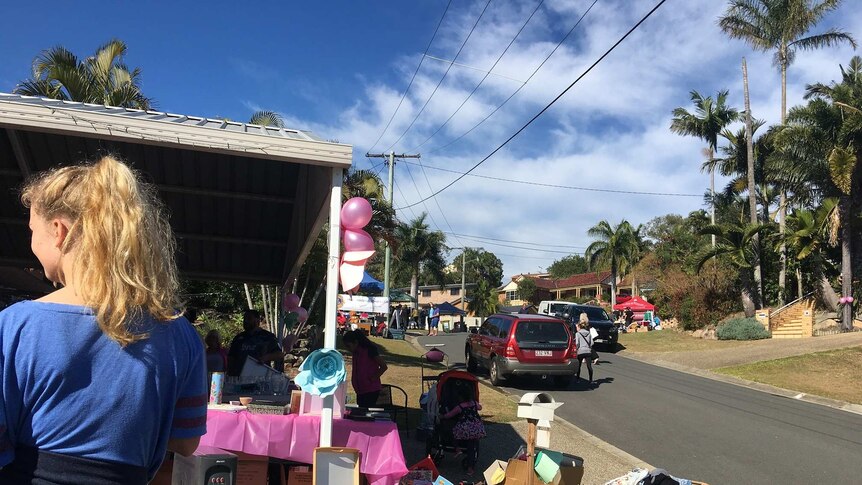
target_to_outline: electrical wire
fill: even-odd
[[[370,152],[374,149],[385,134],[401,106],[409,91],[433,42],[451,5],[452,0],[449,0],[443,13],[440,18],[437,25],[418,65],[412,76],[404,93],[398,103],[395,110],[381,133],[368,152]]]
[[[409,151],[414,153],[423,146],[445,127],[451,120],[465,105],[489,76],[494,69],[515,42],[539,9],[543,4],[545,0],[540,0],[536,6],[515,35],[503,51],[490,68],[486,72],[484,76],[457,108],[435,131],[422,142],[414,148]]]
[[[584,249],[584,246],[564,245],[559,245],[540,243],[536,243],[524,241],[509,240],[496,238],[492,238],[483,236],[476,236],[464,234],[456,233],[451,233],[452,235],[459,236],[467,238],[500,242],[504,242],[508,243],[547,247],[558,248],[563,248]]]
[[[559,100],[573,87],[613,51],[632,33],[641,25],[657,10],[667,1],[665,0],[660,0],[656,5],[603,54],[566,88],[512,135],[485,157],[474,165],[466,172],[442,188],[433,193],[429,197],[401,208],[417,205],[423,202],[429,198],[435,197],[462,179],[494,155],[522,132]]]
[[[450,64],[437,84],[431,94],[425,102],[422,107],[401,135],[384,151],[387,152],[391,150],[409,131],[423,112],[435,94],[453,66],[455,64]],[[474,32],[477,26],[487,10],[492,0],[488,0],[483,9],[470,30],[468,34],[455,55],[453,62],[457,59],[460,54]]]
[[[473,131],[480,126],[510,101],[514,96],[518,94],[543,66],[558,49],[569,37],[575,30],[597,2],[599,0],[594,0],[590,6],[584,12],[570,29],[560,40],[547,56],[543,60],[523,83],[507,98],[499,105],[481,120],[468,130],[459,136],[441,146],[426,151],[426,153],[431,153],[440,151],[452,145],[471,133]]]
[[[420,164],[425,168],[462,175],[468,175],[472,177],[482,178],[492,180],[536,186],[554,188],[585,191],[622,194],[637,195],[680,197],[702,197],[703,194],[664,192],[635,191],[627,190],[605,189],[590,187],[572,186],[535,182],[524,180],[518,180],[471,173],[467,173],[430,165]],[[407,162],[415,165],[415,162]]]

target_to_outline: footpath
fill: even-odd
[[[583,458],[585,471],[582,481],[582,485],[601,485],[636,468],[652,469],[654,467],[582,430],[565,420],[556,418],[552,425],[551,438],[551,449]],[[482,472],[497,459],[506,460],[512,457],[519,447],[526,443],[527,425],[525,421],[522,420],[510,423],[494,423],[486,425],[487,437],[481,440],[479,458],[475,474],[471,477],[465,476],[460,468],[460,458],[446,456],[439,467],[440,473],[451,480],[478,481],[482,480]],[[425,457],[425,443],[417,440],[413,435],[402,439],[403,447],[408,466]],[[415,336],[407,334],[406,338],[420,354],[428,351],[418,344]],[[501,393],[499,389],[487,385],[484,380],[480,380],[483,386],[482,392],[494,392]],[[517,402],[520,396],[504,393],[508,398]]]

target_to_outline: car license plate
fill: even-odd
[[[534,354],[538,357],[549,357],[553,356],[552,351],[546,350],[536,350]]]

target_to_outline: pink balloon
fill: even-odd
[[[298,295],[293,293],[285,295],[283,302],[283,308],[289,312],[299,306],[300,299]]]
[[[366,226],[371,221],[372,215],[372,209],[370,203],[364,198],[358,197],[354,197],[345,202],[341,210],[341,223],[344,228],[348,229],[359,230]]]
[[[847,298],[845,297],[840,297],[838,301],[840,305],[841,303],[842,305],[847,303]]]
[[[846,302],[849,303],[853,303],[854,301],[854,297],[850,296],[846,297]]]
[[[374,250],[374,241],[368,233],[361,229],[355,230],[348,229],[344,231],[343,238],[344,247],[346,251],[370,251]]]
[[[308,320],[308,313],[306,309],[299,307],[300,308],[296,308],[292,309],[290,313],[294,313],[297,314],[297,319],[299,323],[302,323]]]

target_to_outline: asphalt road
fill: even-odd
[[[594,367],[598,388],[592,389],[575,383],[563,390],[524,379],[508,383],[504,390],[517,394],[538,389],[547,390],[556,400],[566,403],[557,411],[559,415],[589,433],[657,467],[664,468],[676,476],[717,484],[845,484],[862,483],[862,415],[774,395],[648,364],[608,353],[601,353],[600,365]],[[420,338],[420,344],[443,343],[453,363],[462,363],[465,334]]]

